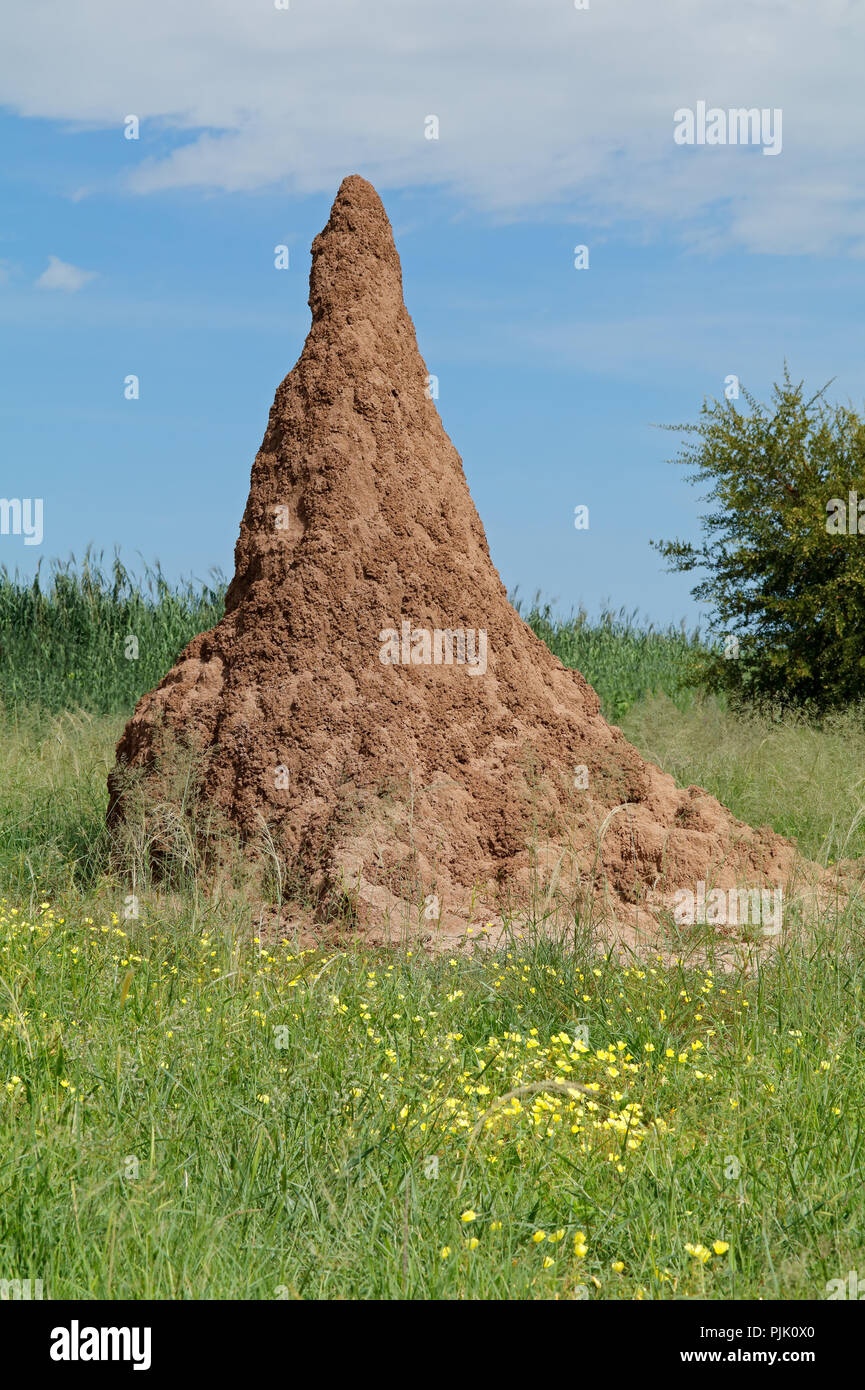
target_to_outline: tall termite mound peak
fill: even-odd
[[[160,685],[141,699],[118,744],[108,815],[122,820],[131,768],[156,797],[184,794],[194,822],[215,810],[252,846],[265,839],[281,861],[313,884],[321,902],[346,893],[362,919],[397,913],[466,920],[471,913],[601,893],[613,913],[648,896],[706,880],[720,886],[783,881],[793,862],[792,848],[770,831],[751,831],[697,787],[681,791],[602,719],[597,696],[578,672],[564,669],[509,605],[456,453],[439,419],[403,296],[400,264],[385,210],[372,185],[353,175],[341,185],[326,226],[313,243],[309,301],[313,321],[299,361],[278,388],[251,478],[223,620],[190,643]],[[186,751],[195,751],[194,781],[168,775]]]

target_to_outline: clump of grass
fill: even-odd
[[[75,708],[96,715],[130,711],[140,696],[159,682],[192,637],[214,625],[222,615],[225,586],[218,575],[211,586],[191,582],[171,586],[158,566],[145,567],[141,579],[128,571],[117,555],[107,571],[101,557],[88,553],[79,567],[73,560],[53,563],[46,578],[40,570],[30,583],[24,583],[3,567],[0,571],[0,701],[8,706],[37,707],[52,713]]]
[[[550,606],[536,597],[523,618],[565,666],[579,670],[599,694],[605,717],[618,722],[637,701],[655,692],[662,692],[684,709],[694,700],[691,686],[697,657],[703,650],[699,630],[687,631],[684,623],[659,630],[651,623],[641,624],[637,613],[604,611],[592,622],[584,608],[566,618],[555,617]],[[514,606],[521,611],[518,598]]]
[[[12,895],[20,903],[31,900],[40,885],[54,894],[68,890],[85,890],[100,880],[106,872],[110,842],[104,825],[107,800],[106,778],[114,759],[114,745],[123,723],[116,717],[96,717],[80,711],[50,715],[40,709],[15,706],[0,713],[0,890]]]
[[[624,732],[643,754],[673,776],[680,785],[695,784],[706,788],[743,820],[752,825],[768,824],[777,832],[796,840],[802,853],[823,863],[865,856],[865,776],[854,751],[865,742],[865,705],[827,716],[818,725],[789,711],[775,715],[725,709],[712,697],[697,699],[682,710],[663,695],[634,705],[622,721]]]

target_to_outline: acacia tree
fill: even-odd
[[[827,403],[823,389],[806,400],[802,382],[794,385],[785,366],[783,382],[775,384],[768,408],[743,391],[747,412],[730,400],[704,401],[698,424],[663,427],[692,436],[673,461],[690,467],[689,482],[710,485],[704,501],[711,509],[701,516],[702,543],[697,546],[679,540],[651,542],[674,571],[706,570],[706,577],[691,591],[694,598],[709,603],[714,642],[695,674],[699,682],[755,703],[778,703],[824,710],[860,700],[865,694],[865,421],[852,408]]]

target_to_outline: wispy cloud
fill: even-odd
[[[76,292],[96,276],[97,272],[85,270],[65,262],[53,255],[49,255],[48,265],[35,282],[36,287],[43,289]]]
[[[700,250],[722,247],[781,254],[862,253],[865,219],[859,174],[865,131],[865,105],[861,100],[861,54],[865,40],[865,6],[847,0],[731,0],[717,7],[688,0],[605,0],[580,11],[568,0],[438,0],[433,8],[421,0],[294,0],[290,9],[212,0],[204,7],[149,0],[145,33],[137,9],[108,0],[44,0],[17,8],[6,22],[0,65],[0,101],[23,115],[114,129],[128,159],[127,188],[142,194],[180,188],[247,192],[272,185],[301,193],[330,192],[347,172],[361,172],[383,188],[435,185],[495,216],[557,215],[632,226],[636,236],[673,236]],[[703,100],[713,106],[783,109],[784,152],[771,160],[748,148],[676,146],[673,113]],[[140,118],[140,140],[123,141],[126,115]],[[440,120],[439,140],[424,138],[424,119],[434,113]]]

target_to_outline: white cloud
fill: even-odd
[[[468,204],[504,217],[557,213],[595,226],[628,220],[637,234],[675,235],[697,248],[821,254],[862,247],[865,210],[857,180],[865,134],[865,107],[861,100],[861,55],[865,41],[865,6],[850,0],[751,0],[594,0],[588,11],[567,0],[297,0],[285,12],[266,0],[210,0],[205,4],[150,0],[145,11],[110,0],[46,0],[16,9],[6,22],[0,65],[0,101],[21,114],[114,129],[128,159],[127,188],[141,194],[177,189],[250,191],[273,185],[300,192],[333,192],[344,173],[361,171],[381,188],[438,185]],[[675,146],[672,113],[700,100],[712,105],[783,109],[783,152],[771,160],[752,149]],[[124,142],[122,125],[128,113],[141,119],[141,140]],[[440,140],[424,140],[424,118],[439,116]]]
[[[64,262],[54,255],[49,255],[47,267],[37,279],[35,283],[37,288],[74,292],[78,291],[82,286],[95,277],[96,272],[85,270]]]

